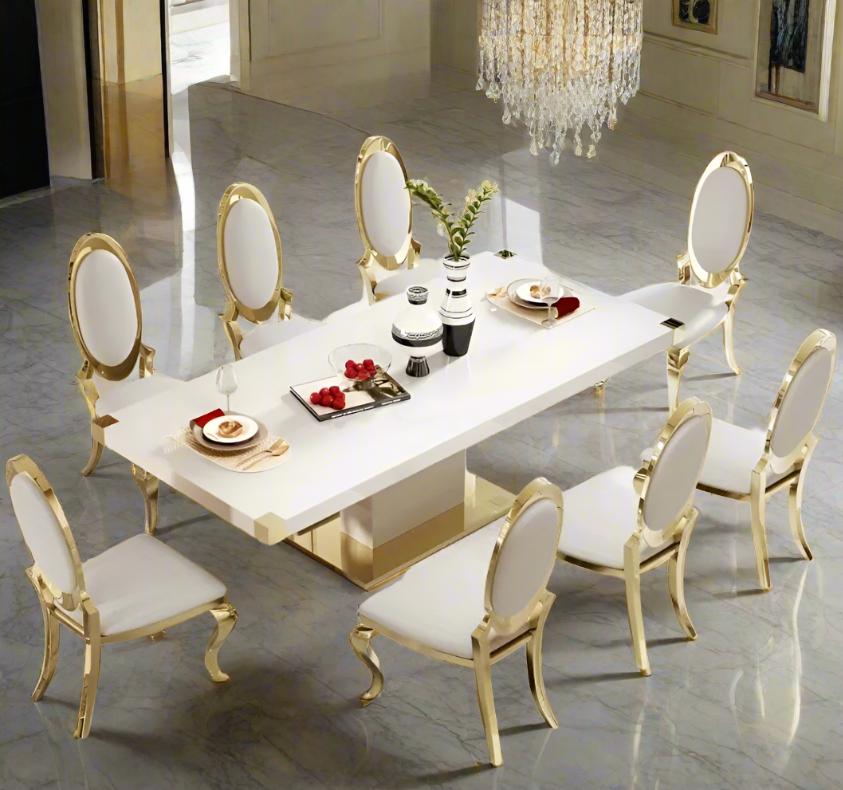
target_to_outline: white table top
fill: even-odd
[[[215,387],[215,371],[112,414],[119,421],[104,431],[107,446],[247,533],[271,544],[473,445],[671,346],[673,330],[660,324],[666,316],[574,284],[597,301],[597,308],[549,331],[491,306],[484,297],[486,287],[505,284],[520,276],[542,276],[545,267],[517,257],[504,260],[489,252],[474,255],[468,285],[477,316],[469,354],[462,358],[448,358],[441,351],[430,358],[431,375],[417,380],[405,374],[407,358],[390,339],[393,317],[407,305],[406,299],[394,297],[236,363],[239,387],[231,400],[232,409],[262,419],[272,432],[290,442],[292,454],[287,462],[269,471],[249,475],[225,470],[186,447],[167,452],[168,438],[195,417],[225,404]],[[331,373],[327,355],[337,346],[359,342],[376,343],[389,349],[394,357],[390,373],[411,393],[410,401],[320,423],[290,393],[290,386],[323,378]],[[446,281],[437,279],[430,284],[432,307],[440,303]]]

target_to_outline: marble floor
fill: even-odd
[[[510,658],[493,672],[505,766],[489,770],[471,672],[420,658],[384,641],[379,649],[388,682],[384,694],[364,711],[355,700],[369,679],[347,644],[361,591],[288,546],[261,546],[176,493],[162,492],[160,538],[224,579],[242,618],[220,655],[233,680],[223,688],[210,683],[202,661],[210,617],[174,628],[158,643],[143,640],[106,647],[92,735],[81,743],[71,737],[82,672],[80,641],[65,634],[56,678],[41,704],[28,699],[41,667],[41,614],[22,569],[29,563],[5,491],[0,494],[0,785],[3,789],[144,790],[203,788],[659,788],[843,788],[843,452],[843,375],[838,375],[825,410],[803,510],[816,561],[801,561],[789,531],[784,495],[767,508],[774,592],[757,594],[747,506],[699,494],[700,518],[687,561],[687,599],[700,639],[687,644],[674,618],[663,570],[644,576],[643,597],[653,674],[645,679],[637,674],[629,641],[622,584],[572,567],[556,567],[550,585],[557,597],[545,638],[545,678],[560,728],[547,730],[533,706],[523,661]],[[397,141],[412,176],[424,177],[456,199],[484,177],[500,183],[501,196],[481,222],[474,249],[506,247],[613,294],[674,277],[674,256],[683,250],[689,201],[568,153],[556,168],[530,155],[523,135],[499,124],[497,109],[482,96],[433,83],[426,96],[325,116],[243,96],[221,84],[204,83],[183,91],[177,109],[177,154],[166,173],[137,171],[111,182],[77,186],[0,208],[0,436],[7,456],[24,451],[40,462],[65,507],[84,558],[140,531],[144,512],[127,463],[109,452],[92,478],[79,477],[89,449],[88,416],[73,379],[80,361],[66,317],[66,265],[75,240],[87,230],[105,231],[124,244],[142,288],[146,341],[158,349],[157,367],[169,375],[190,379],[230,356],[217,315],[224,303],[215,260],[215,212],[223,190],[234,180],[252,181],[267,193],[283,238],[285,284],[295,292],[294,309],[316,320],[359,296],[352,186],[356,153],[367,135],[381,133]],[[843,247],[841,243],[759,212],[742,269],[750,279],[737,313],[737,353],[745,374],[732,377],[715,338],[694,349],[683,392],[708,399],[716,414],[746,425],[761,424],[792,354],[809,331],[820,325],[843,335]],[[470,450],[470,468],[515,491],[540,474],[567,488],[614,464],[633,464],[667,417],[664,360],[658,357],[610,381],[602,398],[587,391]],[[432,221],[420,211],[415,223],[425,256],[438,257],[443,249]]]

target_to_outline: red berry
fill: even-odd
[[[333,396],[329,392],[321,396],[321,405],[328,407],[333,404]]]
[[[340,394],[341,390],[340,390],[339,386],[334,385],[329,388],[330,393],[335,397]]]
[[[319,395],[324,396],[330,394],[330,390],[328,388],[324,387],[319,391]]]
[[[310,402],[315,405],[320,403],[321,401],[321,397],[322,397],[319,393],[315,392],[311,394],[310,398]]]
[[[344,398],[334,398],[333,403],[333,408],[336,410],[340,410],[345,408],[346,402]]]
[[[355,368],[358,366],[357,365],[354,361],[349,359],[346,363],[346,368]]]
[[[355,369],[347,368],[345,372],[346,377],[350,379],[356,379],[358,375],[358,371]]]
[[[366,359],[363,363],[363,364],[367,370],[373,371],[375,369],[375,365],[373,360],[371,359]]]
[[[358,380],[365,381],[370,379],[372,375],[370,371],[364,368],[358,372]]]

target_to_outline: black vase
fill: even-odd
[[[475,315],[471,301],[467,293],[466,281],[471,257],[464,254],[458,261],[450,254],[442,258],[448,282],[444,298],[440,306],[439,313],[443,326],[443,349],[446,355],[460,357],[468,353],[475,322]]]

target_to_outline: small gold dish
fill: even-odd
[[[235,420],[227,420],[219,424],[217,428],[218,433],[221,437],[228,438],[234,438],[243,432],[243,425],[239,422]]]

